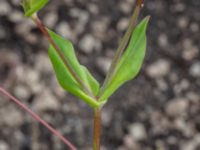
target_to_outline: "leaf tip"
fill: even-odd
[[[147,21],[148,23],[149,21],[151,18],[151,17],[150,15],[146,16],[145,18]]]
[[[146,28],[148,24],[150,19],[151,19],[151,15],[150,17],[149,15],[145,17],[141,22],[141,25],[142,23],[145,27]]]

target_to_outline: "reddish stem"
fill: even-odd
[[[19,100],[10,94],[5,90],[1,87],[0,86],[0,91],[1,93],[9,98],[15,103],[22,109],[31,115],[32,117],[43,125],[51,132],[61,140],[66,145],[72,150],[77,150],[77,148],[63,136],[55,129],[51,126],[45,121],[35,113]]]
[[[94,114],[94,122],[93,129],[94,127],[93,132],[93,150],[100,150],[100,141],[101,137],[100,139],[101,135],[101,110],[99,109],[95,109]]]

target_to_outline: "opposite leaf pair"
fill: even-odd
[[[89,105],[94,108],[101,107],[116,90],[123,84],[127,81],[132,79],[136,76],[140,69],[145,55],[146,45],[146,30],[149,19],[149,17],[145,17],[135,28],[133,32],[132,30],[131,36],[125,50],[123,54],[120,58],[116,63],[114,68],[110,68],[115,71],[114,72],[101,90],[99,84],[95,79],[89,72],[86,67],[80,65],[76,56],[74,50],[73,46],[70,41],[66,40],[52,31],[48,30],[48,33],[50,37],[59,49],[56,49],[55,45],[51,45],[49,49],[49,56],[53,65],[57,78],[60,84],[63,88],[71,93],[76,96],[80,98]],[[22,5],[24,8],[25,16],[31,17],[45,5],[49,0],[22,0]],[[58,54],[61,53],[62,55]]]
[[[127,81],[132,79],[136,76],[140,69],[145,55],[146,43],[146,29],[149,18],[148,16],[147,18],[143,19],[139,25],[135,29],[132,34],[128,45],[125,51],[117,65],[116,64],[115,72],[111,79],[106,86],[104,91],[99,96],[99,84],[92,76],[85,67],[79,64],[74,52],[72,44],[68,41],[56,34],[51,31],[49,32],[51,36],[62,51],[67,59],[69,60],[70,64],[77,74],[88,87],[92,92],[93,96],[98,96],[97,100],[92,96],[87,94],[83,89],[76,81],[67,69],[61,59],[52,46],[50,47],[49,52],[49,56],[54,67],[55,72],[58,80],[61,86],[66,90],[77,96],[82,99],[88,104],[93,107],[97,107],[106,102],[106,101],[115,91],[118,88]]]

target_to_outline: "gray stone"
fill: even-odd
[[[109,110],[105,110],[103,111],[102,112],[102,124],[105,126],[109,126],[111,124],[112,118],[112,114]]]
[[[0,141],[0,150],[9,150],[10,149],[7,143],[3,141]]]
[[[177,4],[172,6],[172,10],[176,11],[177,12],[183,12],[184,11],[186,6],[185,7],[184,3],[177,3]]]
[[[186,98],[188,98],[191,102],[195,103],[199,103],[200,101],[200,95],[198,93],[194,92],[189,92],[186,94]]]
[[[30,68],[27,66],[26,66],[21,65],[16,67],[16,76],[18,83],[19,85],[19,83],[23,84],[27,86],[31,92],[35,94],[40,92],[43,88],[43,85],[40,80],[40,76],[39,72],[31,68]]]
[[[92,21],[92,31],[94,36],[99,39],[104,40],[105,40],[105,35],[109,34],[107,32],[109,31],[107,31],[110,20],[108,17],[102,17],[100,18],[99,19],[94,21],[93,23]]]
[[[186,38],[185,40],[184,38],[182,45],[183,43],[183,51],[182,55],[184,59],[191,61],[196,57],[198,56],[199,52],[198,47],[195,45],[193,43],[191,39]]]
[[[180,83],[175,84],[173,88],[174,93],[178,94],[177,95],[181,94],[182,91],[183,93],[183,91],[188,89],[190,85],[189,81],[186,79],[182,79],[180,82]]]
[[[76,18],[78,18],[78,22],[76,23],[74,27],[74,31],[77,37],[78,34],[79,35],[84,32],[86,27],[85,27],[89,20],[89,16],[88,12],[79,10],[77,9],[74,9],[70,10],[71,15]]]
[[[136,150],[140,149],[140,148],[139,144],[135,141],[134,141],[130,135],[127,135],[123,137],[124,145],[126,147],[123,147],[117,150],[129,150],[138,149]]]
[[[200,62],[197,62],[193,64],[192,65],[189,70],[190,75],[194,77],[200,77]]]
[[[166,34],[160,34],[158,38],[159,45],[162,47],[166,47],[168,44],[168,38]]]
[[[3,26],[0,25],[0,39],[4,39],[5,38],[7,34],[6,31]]]
[[[182,55],[185,60],[191,61],[196,57],[198,56],[199,52],[199,50],[197,46],[192,46],[188,48],[185,48]]]
[[[38,44],[38,36],[37,38],[36,34],[29,34],[27,35],[25,40],[30,44]]]
[[[44,24],[49,27],[51,28],[55,26],[55,25],[58,20],[58,16],[56,12],[51,12],[47,13],[44,17]]]
[[[40,76],[39,72],[35,71],[37,70],[27,68],[24,75],[25,75],[25,83],[29,86],[30,90],[34,93],[38,93],[39,92],[43,89],[42,85],[40,81]]]
[[[88,3],[88,6],[87,4],[89,12],[93,15],[97,15],[99,12],[99,7],[96,5],[92,3]]]
[[[12,2],[15,6],[19,6],[21,1],[22,0],[11,0]]]
[[[122,1],[121,2],[119,5],[120,10],[124,13],[126,14],[130,14],[133,8],[131,3]]]
[[[187,111],[189,104],[187,99],[181,98],[177,98],[172,100],[171,100],[167,103],[166,108],[165,110],[168,116],[176,117],[179,116],[184,115]]]
[[[8,106],[0,109],[0,125],[5,125],[11,127],[17,127],[21,126],[23,122],[23,118],[22,113],[15,107],[17,106],[11,105]]]
[[[90,17],[87,11],[80,11],[78,15],[79,23],[83,26],[85,26],[89,20]]]
[[[159,80],[156,80],[157,85],[159,89],[159,90],[164,91],[166,91],[168,88],[168,86],[166,82],[164,81],[166,80],[161,79],[157,79]]]
[[[60,22],[56,27],[56,32],[62,36],[67,39],[74,40],[75,40],[75,35],[72,30],[68,23],[63,21],[64,22]]]
[[[102,72],[105,76],[108,71],[111,64],[111,61],[113,61],[109,58],[99,57],[101,58],[98,58],[96,63],[98,64],[96,64],[98,69],[99,69],[100,72],[101,70],[101,74]]]
[[[24,20],[24,16],[22,12],[18,11],[13,11],[9,16],[9,18],[12,22],[19,23],[23,21]]]
[[[37,96],[34,101],[33,106],[34,110],[39,111],[39,112],[51,110],[52,111],[57,111],[61,108],[59,100],[57,99],[56,98],[49,90],[45,90],[41,92],[40,95]]]
[[[199,24],[195,22],[196,23],[191,23],[190,28],[193,33],[194,31],[194,33],[199,31]]]
[[[193,139],[187,142],[184,142],[181,147],[181,150],[197,150],[197,148],[200,144],[200,136],[198,133]]]
[[[41,73],[48,73],[53,71],[51,63],[47,54],[45,53],[38,53],[40,54],[36,55],[35,60],[35,64],[34,66],[37,71]]]
[[[182,17],[178,19],[178,26],[183,29],[184,29],[188,26],[189,22],[188,18],[184,17]]]
[[[179,118],[181,117],[177,118],[174,122],[175,129],[176,127],[178,131],[179,130],[183,132],[182,133],[185,135],[183,136],[190,137],[191,137],[196,134],[194,133],[196,132],[194,128],[193,123],[189,122],[188,122],[183,118]]]
[[[190,49],[192,47],[193,43],[191,39],[187,38],[186,37],[183,41],[183,48],[186,49]]]
[[[137,141],[143,140],[147,138],[147,135],[146,130],[143,124],[139,123],[135,123],[131,125],[130,124],[129,131],[129,132],[132,138]]]
[[[121,19],[120,19],[117,25],[117,29],[121,31],[125,31],[127,29],[129,22],[129,18],[123,18]]]
[[[20,84],[16,86],[14,90],[14,95],[19,98],[19,99],[24,100],[28,99],[30,97],[31,93],[28,87],[24,85]]]
[[[159,78],[164,76],[168,74],[170,70],[170,62],[168,60],[160,59],[158,60],[149,66],[148,65],[147,71],[147,73],[150,77],[155,78]]]
[[[88,54],[90,54],[95,48],[96,41],[92,35],[88,34],[89,35],[85,35],[81,40],[79,44],[80,49],[85,53]]]
[[[7,15],[11,12],[11,8],[9,4],[8,5],[7,1],[3,1],[1,0],[0,3],[0,15]]]
[[[30,34],[29,33],[34,26],[35,28],[35,23],[34,25],[33,21],[29,20],[24,20],[20,22],[21,23],[16,24],[15,29],[16,32],[21,35],[26,37],[28,35],[26,34]]]

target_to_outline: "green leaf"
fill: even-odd
[[[126,50],[125,51],[115,69],[115,72],[111,79],[106,86],[105,89],[100,96],[99,101],[105,102],[113,93],[116,90],[123,84],[127,81],[133,79],[138,73],[139,72],[142,65],[145,54],[146,48],[146,30],[149,19],[149,17],[144,18],[139,25],[137,25],[131,36],[131,38]]]
[[[22,0],[22,1],[21,3],[24,10],[25,14],[26,17],[30,17],[31,16],[38,11],[43,7],[46,5],[49,0]]]
[[[85,101],[88,104],[93,107],[98,107],[99,103],[93,98],[84,92],[83,88],[76,80],[65,65],[61,58],[59,56],[55,49],[51,45],[48,52],[48,53],[54,69],[58,80],[61,86],[66,90]],[[78,76],[92,93],[95,97],[96,96],[99,90],[99,84],[93,77],[89,72],[85,66],[80,65],[75,54],[73,46],[70,41],[66,40],[60,36],[49,30],[49,33],[51,37],[52,37],[54,41],[59,47],[68,61],[70,65]]]

